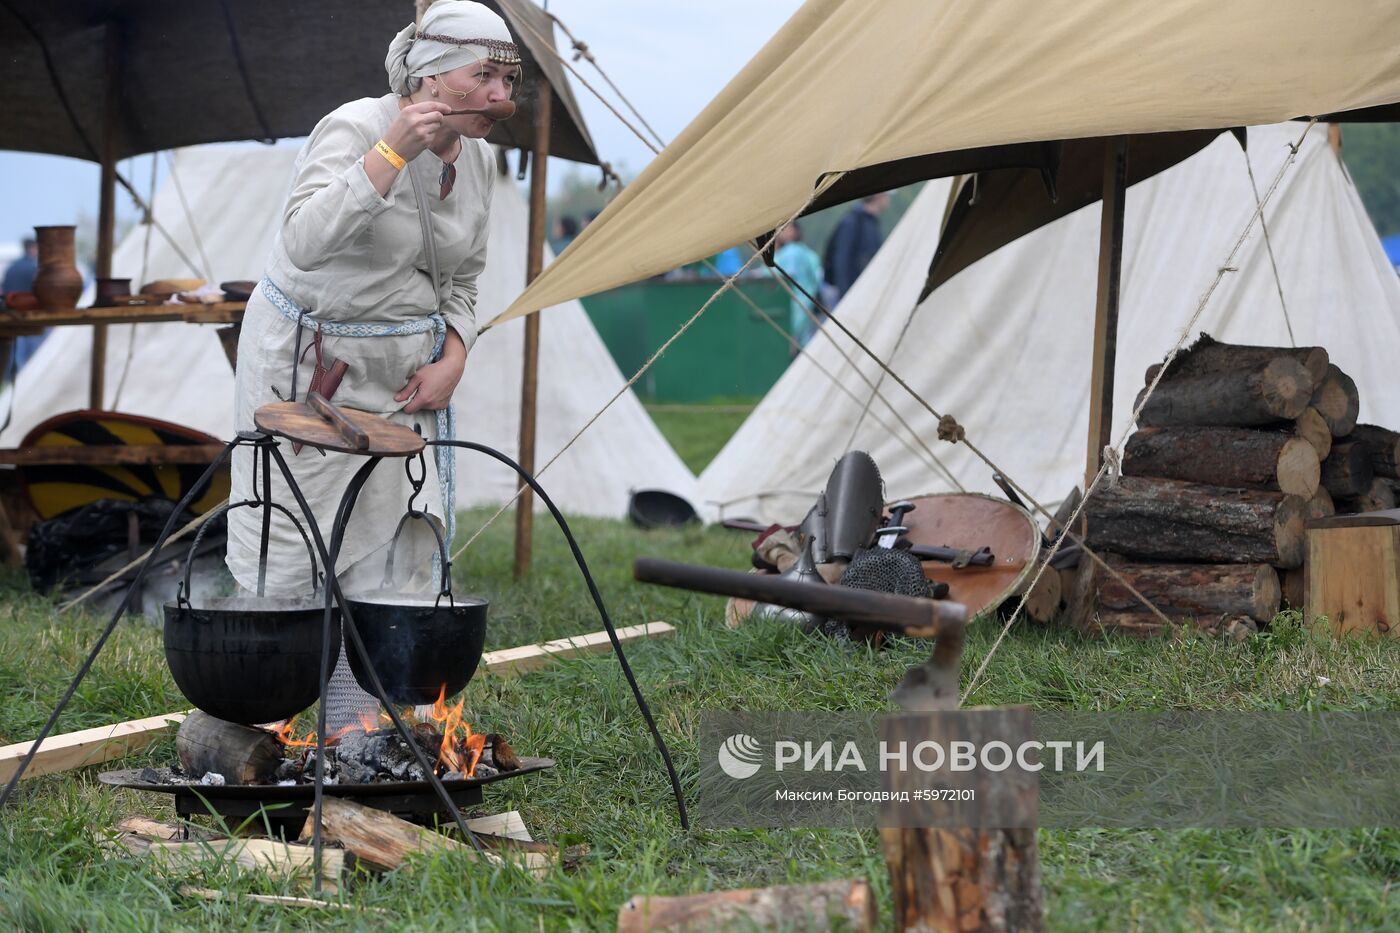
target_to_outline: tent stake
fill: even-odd
[[[546,215],[546,170],[550,145],[552,87],[541,78],[541,88],[535,111],[535,135],[531,155],[531,179],[526,274],[526,284],[532,283],[542,270]],[[519,462],[526,471],[533,474],[535,467],[538,366],[540,331],[540,314],[526,316],[519,435]],[[533,493],[522,481],[519,485],[521,492],[516,506],[514,573],[516,580],[528,575],[532,555],[533,515]]]
[[[1127,136],[1117,136],[1107,140],[1105,146],[1099,257],[1093,349],[1085,488],[1091,483],[1101,464],[1103,449],[1111,443],[1111,437],[1124,225],[1124,204],[1127,181]]]

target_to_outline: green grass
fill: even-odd
[[[489,791],[488,810],[519,809],[538,838],[589,840],[593,853],[575,872],[553,871],[539,883],[492,873],[456,858],[437,858],[379,878],[359,876],[342,895],[349,904],[387,909],[395,929],[612,929],[618,907],[634,893],[678,894],[743,886],[865,876],[888,905],[888,885],[876,833],[845,831],[681,831],[666,781],[615,661],[598,655],[511,680],[481,677],[466,688],[472,722],[505,733],[520,752],[557,758],[557,768]],[[1400,873],[1400,834],[1395,831],[1106,831],[1086,830],[1039,832],[1049,928],[1058,930],[1375,929],[1398,926],[1390,886]],[[713,528],[643,533],[616,522],[579,519],[575,528],[618,625],[662,618],[678,626],[677,636],[631,646],[627,651],[692,793],[697,777],[695,734],[699,712],[709,709],[880,710],[903,671],[926,656],[926,645],[898,642],[881,653],[810,638],[776,623],[725,629],[720,600],[631,583],[630,562],[643,554],[735,567],[744,565],[745,537]],[[1400,645],[1370,641],[1337,642],[1316,636],[1285,615],[1272,631],[1236,645],[1199,637],[1168,641],[1088,640],[1058,629],[1019,627],[1005,643],[969,703],[1100,710],[1394,708],[1400,701]],[[347,912],[309,915],[283,908],[186,900],[145,865],[104,857],[95,836],[126,813],[141,812],[169,819],[168,799],[103,789],[94,768],[28,781],[15,806],[0,815],[0,927],[31,929],[365,929],[387,924],[378,914]],[[502,520],[454,565],[460,588],[492,598],[490,649],[600,628],[560,537],[541,526],[533,574],[523,586],[511,580],[510,524]],[[48,602],[10,581],[0,607],[0,743],[33,736],[95,635],[101,620],[86,615],[56,616]],[[179,709],[183,703],[164,669],[157,630],[132,622],[121,627],[61,723],[63,731]],[[189,880],[238,892],[299,893],[298,889],[228,869]],[[968,638],[965,679],[990,648],[996,629],[982,622]],[[168,739],[127,764],[169,763],[174,752]],[[485,515],[473,512],[460,526],[469,533]]]
[[[647,403],[647,411],[689,469],[698,475],[710,462],[748,416],[756,404],[756,400],[745,398],[715,400],[711,405],[671,405],[659,403]]]

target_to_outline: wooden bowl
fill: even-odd
[[[6,310],[17,312],[23,312],[39,310],[40,306],[38,299],[32,292],[20,291],[14,291],[5,294],[4,299]]]
[[[193,291],[205,285],[205,280],[199,279],[166,279],[148,283],[142,287],[141,294],[159,296],[162,301],[179,292]]]

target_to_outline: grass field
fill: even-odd
[[[669,787],[616,662],[598,655],[511,680],[481,677],[467,687],[467,709],[477,726],[506,734],[521,753],[557,758],[556,769],[488,792],[488,811],[519,809],[537,838],[592,843],[584,865],[531,882],[444,856],[377,878],[361,874],[340,894],[346,904],[388,912],[300,913],[290,908],[186,900],[175,889],[184,881],[235,892],[300,893],[299,889],[228,869],[172,880],[137,862],[107,858],[99,844],[101,831],[129,812],[169,818],[168,800],[101,788],[92,769],[28,781],[15,806],[0,814],[0,927],[32,930],[125,929],[611,929],[621,903],[638,893],[677,894],[753,885],[865,876],[888,905],[888,883],[875,832],[680,830]],[[1039,832],[1049,928],[1057,930],[1378,929],[1398,926],[1393,881],[1400,876],[1400,831],[1114,831],[1087,829]],[[575,529],[618,626],[660,618],[677,625],[678,635],[627,649],[691,794],[698,774],[694,729],[701,710],[881,710],[903,671],[926,656],[928,646],[898,641],[882,652],[846,647],[772,623],[725,629],[720,600],[634,584],[630,564],[641,554],[740,568],[744,563],[745,536],[707,527],[645,533],[613,521],[579,520]],[[1303,629],[1295,616],[1285,615],[1268,631],[1239,644],[1192,637],[1169,641],[1088,640],[1062,630],[1022,626],[1011,634],[968,703],[1094,710],[1229,709],[1394,709],[1400,702],[1400,645],[1369,641],[1336,642]],[[534,573],[524,586],[511,580],[510,522],[495,524],[454,567],[462,588],[493,600],[488,650],[600,628],[560,536],[537,525]],[[52,604],[11,579],[0,596],[0,744],[33,736],[97,632],[101,619],[54,613]],[[176,710],[185,705],[165,670],[158,629],[133,622],[120,628],[59,726],[63,731]],[[993,644],[995,625],[980,622],[970,634],[964,680]],[[169,763],[175,754],[168,739],[128,764]],[[459,526],[467,534],[485,517],[473,512]],[[692,798],[693,814],[703,820],[703,802]]]

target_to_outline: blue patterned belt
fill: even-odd
[[[446,336],[446,323],[443,317],[435,312],[419,318],[397,324],[354,322],[322,321],[311,316],[310,312],[298,307],[270,278],[264,277],[259,284],[262,293],[282,316],[292,322],[328,336],[367,337],[407,336],[432,332],[436,336],[431,358],[434,363],[441,358]],[[442,493],[447,543],[450,548],[455,529],[455,447],[440,446],[435,448],[434,455]],[[456,440],[455,406],[449,402],[448,408],[435,410],[438,439]],[[435,552],[434,561],[435,567],[438,557]]]

